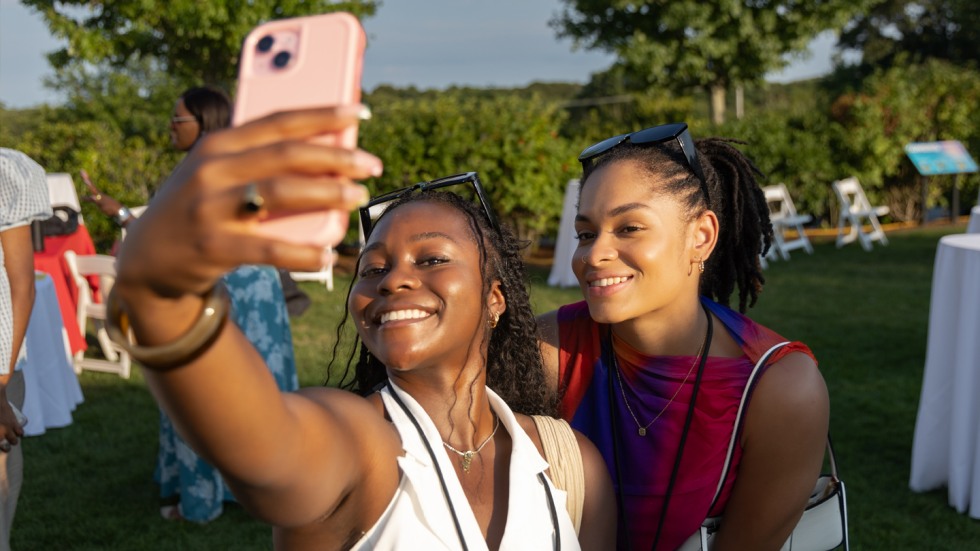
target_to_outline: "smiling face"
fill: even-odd
[[[609,163],[591,173],[582,189],[575,226],[579,242],[572,259],[574,273],[578,279],[593,319],[601,323],[617,323],[638,318],[651,313],[670,312],[673,305],[697,296],[699,279],[697,259],[707,259],[714,242],[704,228],[711,225],[713,214],[702,215],[689,222],[687,212],[676,198],[663,192],[657,177],[642,169],[637,162],[626,160]]]
[[[372,354],[391,370],[406,371],[421,367],[447,365],[458,371],[466,361],[482,361],[479,346],[486,346],[484,336],[488,316],[484,303],[480,252],[466,216],[451,206],[425,201],[418,201],[399,206],[381,219],[366,244],[359,261],[358,278],[351,291],[348,306],[362,341]],[[492,311],[503,312],[503,297],[496,282],[489,293],[488,306]]]

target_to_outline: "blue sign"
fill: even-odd
[[[920,174],[924,176],[944,174],[953,174],[977,172],[979,167],[959,141],[951,140],[949,141],[908,143],[904,148],[906,153]]]

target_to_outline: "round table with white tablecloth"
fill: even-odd
[[[69,354],[67,337],[61,315],[57,296],[51,276],[40,271],[35,278],[35,300],[25,339],[27,358],[23,368],[25,379],[25,400],[22,410],[29,421],[24,428],[26,436],[42,435],[47,429],[64,427],[73,423],[72,412],[84,400],[78,378],[73,369]]]
[[[949,503],[960,512],[968,512],[971,518],[980,518],[980,389],[980,234],[956,234],[942,237],[938,245],[934,267],[929,319],[927,348],[921,393],[913,440],[910,487],[914,491],[928,491],[947,485]]]

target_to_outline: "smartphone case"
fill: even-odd
[[[361,95],[361,77],[366,37],[360,22],[350,13],[338,12],[326,14],[272,21],[258,26],[250,32],[243,44],[233,121],[235,126],[278,111],[359,103]],[[274,212],[260,224],[259,233],[289,241],[327,246],[339,243],[346,232],[350,214],[344,211]],[[352,149],[357,145],[357,129],[355,125],[340,133],[326,134],[315,139],[319,143]]]

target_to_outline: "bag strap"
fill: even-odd
[[[715,494],[707,511],[708,515],[713,510],[719,497],[731,465],[740,424],[748,398],[749,393],[755,382],[762,367],[776,351],[789,343],[789,341],[784,341],[773,346],[767,351],[763,355],[755,365],[747,381],[740,401],[733,428],[725,460],[719,481],[717,485]]]
[[[789,343],[788,341],[777,344],[770,348],[755,365],[749,377],[740,402],[722,472],[714,496],[708,509],[708,515],[714,507],[719,497],[731,465],[741,419],[747,402],[749,392],[759,375],[761,368],[776,351]],[[839,480],[836,460],[829,432],[828,431],[827,442],[827,449],[832,476],[835,480]]]
[[[585,476],[581,453],[574,433],[566,421],[542,415],[531,415],[538,431],[545,458],[549,465],[549,477],[556,488],[563,490],[567,493],[566,507],[577,533],[579,533],[582,518],[585,489]]]

